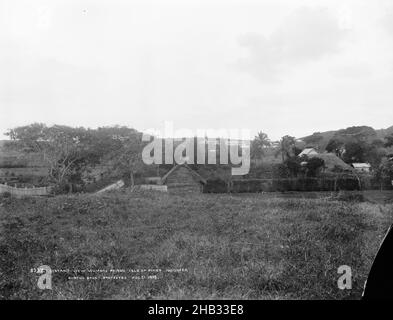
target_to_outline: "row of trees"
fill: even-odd
[[[344,161],[349,164],[357,162],[367,162],[371,164],[374,169],[374,174],[377,179],[393,179],[393,162],[390,158],[388,148],[393,147],[393,133],[389,134],[382,140],[378,138],[375,130],[369,127],[352,127],[338,131],[328,142],[325,149],[328,152],[334,153]],[[323,160],[316,158],[309,159],[296,157],[301,151],[296,145],[296,138],[287,135],[281,138],[275,149],[275,156],[281,156],[282,164],[281,169],[282,175],[298,176],[299,175],[314,176],[318,174],[324,166]],[[273,144],[265,133],[259,132],[255,137],[251,144],[251,155],[252,159],[262,159],[265,155],[267,151]],[[310,139],[317,144],[321,142],[324,138],[322,134],[314,134],[308,141],[310,145]]]
[[[273,168],[275,177],[291,177],[295,178],[300,176],[313,177],[317,176],[318,174],[325,165],[324,160],[317,158],[312,158],[310,159],[305,156],[300,158],[298,156],[302,150],[296,146],[296,138],[288,135],[281,138],[274,151],[274,157],[281,157],[282,163]],[[265,155],[267,149],[272,147],[272,143],[268,137],[268,135],[260,131],[255,137],[251,143],[251,159],[262,159]]]
[[[326,151],[335,153],[348,163],[360,162],[361,163],[366,162],[371,164],[375,169],[380,165],[382,160],[388,155],[388,148],[393,147],[393,134],[390,134],[381,139],[373,128],[365,126],[361,127],[352,127],[337,131],[329,141],[326,147]]]
[[[296,147],[296,138],[288,135],[282,137],[279,143],[279,147],[276,149],[275,154],[276,157],[281,154],[282,162],[299,154],[302,151]],[[257,159],[261,159],[265,155],[266,149],[272,146],[272,143],[267,134],[262,132],[258,132],[258,133],[254,138],[251,143],[251,158]]]
[[[95,129],[75,128],[67,126],[54,125],[49,127],[41,123],[35,123],[30,125],[18,127],[10,130],[6,133],[12,141],[7,144],[7,148],[22,150],[25,152],[32,152],[40,154],[49,168],[48,182],[57,186],[60,192],[67,188],[72,193],[73,186],[83,184],[82,177],[92,167],[100,163],[103,159],[112,164],[113,168],[120,175],[128,175],[133,186],[134,182],[134,174],[142,165],[141,157],[142,143],[141,134],[135,130],[124,127],[107,127]]]
[[[135,182],[135,174],[147,168],[141,160],[143,147],[149,142],[142,142],[142,134],[133,129],[117,126],[94,129],[76,128],[57,125],[49,126],[39,123],[35,123],[30,125],[18,127],[10,130],[6,133],[12,141],[7,147],[41,154],[49,169],[48,182],[57,186],[61,190],[67,189],[72,193],[73,186],[84,185],[83,177],[95,166],[104,162],[111,165],[111,170],[118,176],[128,177],[131,187]],[[317,158],[299,158],[298,154],[302,151],[297,146],[296,138],[286,135],[277,143],[272,143],[266,133],[259,132],[251,143],[251,159],[262,159],[268,151],[276,157],[281,157],[281,162],[275,169],[278,177],[296,177],[300,176],[313,177],[317,176],[324,167],[324,160]],[[370,140],[367,135],[349,132],[335,136],[330,140],[326,149],[330,152],[335,152],[347,162],[361,162],[374,159],[375,173],[380,179],[389,177],[393,179],[393,168],[392,161],[382,160],[386,154],[386,148],[393,146],[393,134],[386,137],[385,142]]]

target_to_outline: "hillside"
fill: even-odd
[[[393,126],[390,127],[386,129],[384,129],[376,130],[377,133],[379,138],[383,139],[384,137],[388,135],[393,134]]]
[[[358,135],[364,135],[367,141],[371,142],[376,139],[382,140],[388,135],[393,133],[393,126],[386,129],[379,129],[377,130],[371,127],[365,126],[359,126],[357,127],[351,127],[344,129],[322,132],[316,132],[311,135],[305,137],[299,138],[304,141],[305,141],[307,145],[313,146],[321,152],[325,151],[326,146],[333,137],[343,136]]]

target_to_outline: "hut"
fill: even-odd
[[[206,183],[206,180],[195,171],[185,164],[180,165],[175,165],[168,173],[163,176],[161,180],[161,184],[166,185],[169,193],[188,193],[192,192],[195,193],[200,193],[203,191],[203,187]]]
[[[324,160],[325,164],[325,170],[329,172],[333,172],[338,169],[348,172],[352,172],[355,170],[350,165],[346,163],[335,154],[333,153],[321,153],[323,154],[312,155],[314,154],[309,155],[309,159],[315,157]]]

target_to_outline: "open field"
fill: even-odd
[[[153,299],[157,298],[180,299],[204,298],[209,299],[234,298],[245,299],[360,299],[366,277],[383,235],[393,220],[393,205],[387,193],[384,197],[367,195],[379,201],[343,201],[332,198],[330,194],[285,194],[238,194],[233,196],[225,194],[198,194],[186,197],[149,192],[131,193],[118,191],[97,196],[84,194],[49,198],[12,199],[2,198],[0,207],[0,299]],[[58,272],[53,274],[52,290],[41,290],[36,286],[38,275],[29,269],[47,264],[53,269],[83,270],[88,269],[162,269],[149,272],[158,279],[94,280],[69,280],[70,273]],[[337,287],[337,270],[340,265],[348,265],[353,269],[352,290],[341,291]],[[182,272],[165,272],[166,269],[187,269]]]

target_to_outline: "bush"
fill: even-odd
[[[359,181],[355,178],[324,179],[310,178],[297,178],[295,179],[255,179],[233,180],[229,183],[219,179],[215,180],[208,180],[207,184],[204,188],[204,193],[224,193],[228,192],[237,193],[277,192],[300,191],[300,192],[317,191],[336,191],[343,190],[352,191],[360,189]]]
[[[207,182],[205,186],[204,184],[203,192],[206,193],[226,193],[229,191],[228,184],[228,183],[223,180],[219,179],[213,179],[211,180],[207,180]]]
[[[0,199],[4,199],[11,198],[11,196],[12,196],[10,192],[6,191],[8,192],[4,192],[0,194]]]
[[[262,185],[261,180],[251,179],[249,180],[234,180],[231,185],[231,189],[230,191],[235,193],[250,192],[260,192],[265,191]]]

